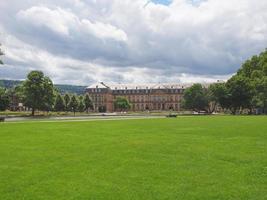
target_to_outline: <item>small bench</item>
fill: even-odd
[[[5,117],[0,117],[0,122],[4,122],[5,121]]]

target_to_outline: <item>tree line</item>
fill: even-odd
[[[27,75],[27,79],[17,86],[15,88],[9,89],[0,88],[0,111],[4,111],[12,106],[12,101],[16,103],[22,102],[24,106],[31,109],[33,117],[35,114],[36,110],[50,112],[48,111],[63,112],[74,112],[74,116],[76,112],[89,112],[89,110],[93,109],[93,104],[92,100],[88,94],[83,95],[69,94],[67,93],[63,95],[54,87],[53,83],[49,77],[44,76],[43,72],[39,71],[32,71]],[[114,106],[116,110],[121,111],[125,111],[130,108],[130,104],[128,99],[121,97],[117,97],[114,102]],[[105,112],[106,108],[99,106],[99,112]]]
[[[258,56],[254,56],[246,61],[237,72],[235,75],[230,78],[227,82],[223,83],[216,83],[212,84],[207,87],[203,86],[200,84],[195,84],[191,87],[185,90],[182,104],[184,109],[188,109],[193,110],[198,112],[203,111],[210,113],[214,112],[216,108],[220,107],[224,112],[229,112],[232,114],[240,114],[244,113],[253,114],[267,114],[267,49]]]
[[[18,86],[13,89],[8,89],[0,88],[0,110],[3,111],[10,107],[15,98],[17,102],[23,102],[24,106],[25,106],[31,109],[33,116],[36,110],[43,111],[54,111],[59,112],[63,111],[68,112],[74,112],[72,113],[88,111],[93,108],[93,102],[88,94],[79,96],[75,94],[70,94],[66,93],[65,95],[60,94],[54,86],[50,78],[46,76],[40,71],[31,71],[28,75],[26,80],[22,82],[22,84]]]

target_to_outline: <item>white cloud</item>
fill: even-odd
[[[125,41],[127,40],[127,36],[125,32],[109,24],[105,24],[100,22],[97,22],[93,23],[88,20],[84,19],[81,22],[81,24],[84,28],[86,32],[93,34],[94,34],[95,37],[99,37],[104,39],[107,38],[113,39],[119,41]]]
[[[248,57],[261,51],[266,48],[267,40],[267,4],[266,0],[253,1],[249,0],[217,0],[195,1],[181,0],[173,0],[170,5],[155,4],[147,0],[99,0],[95,1],[67,0],[36,0],[28,1],[10,0],[9,4],[0,2],[0,13],[2,32],[0,38],[7,52],[6,64],[18,68],[20,63],[24,63],[22,67],[28,70],[35,67],[53,75],[54,80],[61,81],[67,79],[74,83],[86,84],[90,81],[99,80],[139,82],[151,81],[155,82],[196,81],[207,81],[227,78],[229,74],[233,74]],[[16,39],[16,49],[8,42],[11,37]],[[11,71],[5,71],[5,76],[12,77]]]
[[[70,31],[77,32],[82,32],[86,34],[93,35],[97,38],[106,39],[112,39],[120,41],[127,41],[127,36],[125,32],[109,24],[102,23],[97,21],[93,23],[89,19],[84,19],[80,20],[75,14],[68,10],[64,10],[60,8],[52,9],[42,6],[34,6],[26,10],[21,10],[17,15],[18,20],[22,20],[36,27],[41,28],[46,27],[55,32],[67,36],[71,36]]]
[[[77,18],[72,13],[59,8],[52,10],[46,7],[42,7],[34,6],[26,10],[21,10],[17,15],[18,19],[24,20],[24,21],[29,23],[39,28],[46,27],[57,33],[65,35],[69,35],[69,25],[77,23]]]

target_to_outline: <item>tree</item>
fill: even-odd
[[[128,99],[127,99],[123,97],[118,97],[115,99],[114,106],[116,110],[125,111],[129,109],[131,107],[129,102]]]
[[[54,107],[55,111],[60,112],[60,111],[64,111],[65,109],[65,103],[63,97],[59,94],[58,93],[56,98]]]
[[[208,104],[207,105],[206,111],[209,113],[213,113],[217,107],[218,103],[216,96],[215,97],[214,93],[216,90],[216,86],[213,84],[212,84],[206,89],[204,89],[204,94]]]
[[[229,93],[225,85],[225,83],[216,83],[211,85],[210,84],[209,91],[212,93],[214,101],[221,106],[222,109],[226,109],[230,108],[229,95]]]
[[[23,96],[21,94],[21,87],[22,89],[21,85],[17,85],[19,86],[16,86],[12,88],[6,90],[6,93],[8,97],[10,102],[9,103],[9,110],[12,111],[16,111],[19,105],[19,103],[23,102]]]
[[[8,108],[10,103],[10,99],[7,93],[7,90],[3,88],[0,87],[0,111],[4,111]]]
[[[251,114],[253,111],[258,113],[259,109],[263,114],[267,112],[266,106],[267,98],[266,92],[267,68],[267,48],[263,52],[258,55],[253,56],[244,63],[238,71],[237,74],[227,81],[226,87],[228,94],[228,100],[230,110],[234,113],[238,110],[242,111],[245,109],[249,109]]]
[[[21,103],[24,102],[25,97],[24,95],[24,91],[23,84],[21,84],[16,86],[15,86],[14,90],[15,96],[15,100],[16,98],[17,103]]]
[[[83,98],[81,98],[80,97],[79,102],[78,108],[79,112],[84,112],[85,110],[85,106]]]
[[[200,111],[204,111],[208,112],[208,100],[206,94],[205,88],[203,88],[201,84],[195,84],[189,88],[187,88],[184,92],[183,100],[182,105],[185,109],[188,109],[193,110],[198,112]]]
[[[106,106],[103,105],[98,107],[98,111],[101,113],[105,113],[107,110]]]
[[[42,105],[41,110],[47,111],[48,112],[52,110],[53,108],[53,107],[55,100],[55,91],[54,86],[52,82],[49,77],[44,77],[44,82],[43,84],[44,92],[43,107]]]
[[[30,108],[32,109],[32,114],[34,117],[36,109],[49,111],[48,110],[52,107],[52,104],[54,100],[54,89],[52,81],[47,77],[44,76],[43,72],[39,71],[33,71],[28,74],[27,78],[23,83],[24,104]]]
[[[0,46],[0,57],[5,54],[3,52],[1,49],[1,43]],[[0,64],[4,64],[2,60],[0,58]]]
[[[229,107],[229,95],[226,88],[225,83],[214,83],[209,86],[208,91],[210,97],[209,100],[210,101],[214,102],[214,109],[219,105],[220,105],[222,109],[228,109]]]
[[[84,99],[84,103],[87,114],[88,113],[90,108],[91,110],[93,107],[93,103],[89,95],[90,94],[86,94]]]
[[[67,92],[64,96],[65,108],[66,112],[67,111],[71,110],[69,108],[70,99],[71,99],[69,94]]]
[[[257,78],[253,80],[250,80],[252,89],[252,97],[250,105],[250,109],[252,110],[254,109],[258,114],[258,110],[259,111],[263,113],[266,113],[267,109],[267,76],[266,76],[262,78]]]
[[[70,100],[69,104],[69,108],[71,108],[72,112],[73,110],[74,116],[75,114],[78,109],[79,104],[77,99],[76,95],[73,95]]]
[[[242,76],[234,76],[226,82],[226,87],[229,93],[229,99],[228,97],[229,103],[229,107],[232,113],[232,114],[236,114],[237,111],[241,109],[248,108],[249,108],[251,103],[252,97],[252,93],[251,86],[248,79]]]
[[[267,63],[265,63],[263,67],[263,70],[264,76],[267,76]]]

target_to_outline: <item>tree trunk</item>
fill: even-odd
[[[34,116],[35,114],[35,108],[32,108],[32,114],[30,115]]]
[[[250,108],[249,111],[249,115],[252,115],[253,113],[253,108]]]
[[[238,109],[234,108],[232,109],[230,109],[232,114],[235,115],[236,115],[236,110]]]
[[[215,102],[211,110],[211,114],[216,111],[217,106],[217,102],[216,104]]]

